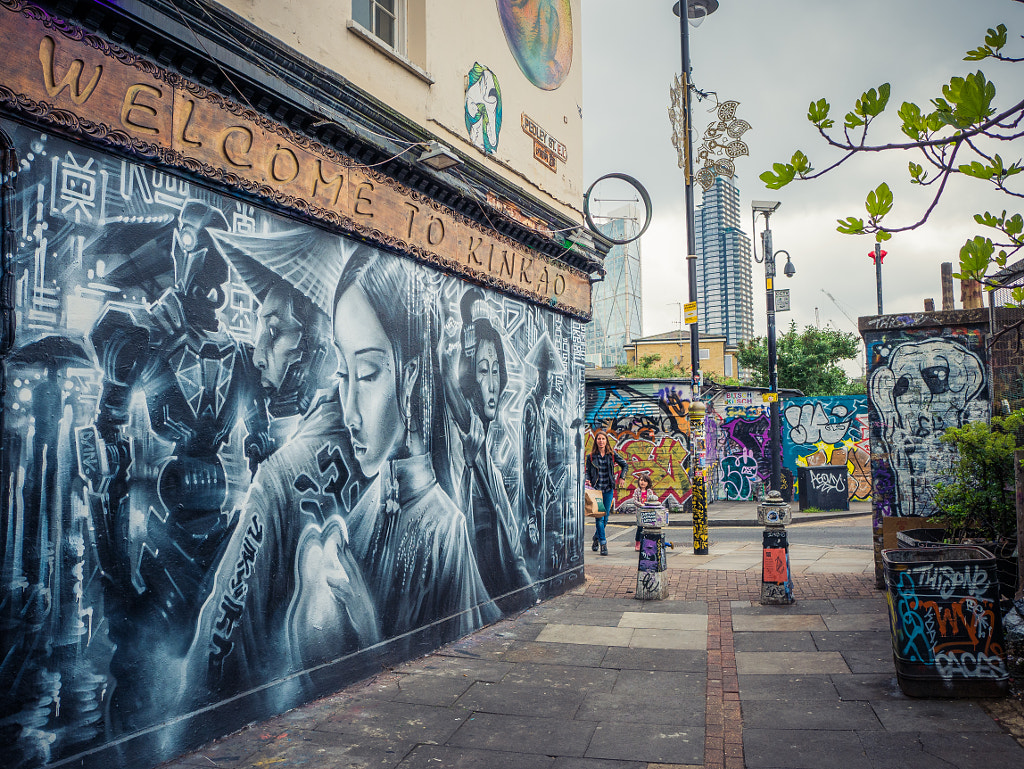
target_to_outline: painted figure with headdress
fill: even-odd
[[[266,234],[218,234],[214,242],[260,303],[254,359],[269,397],[271,410],[278,418],[299,417],[295,429],[255,474],[201,617],[189,657],[189,686],[205,680],[207,688],[225,695],[323,663],[380,640],[375,608],[349,544],[345,516],[353,505],[360,479],[334,387],[337,357],[331,337],[330,302],[347,254],[346,240],[307,228]],[[302,680],[275,691],[275,706],[286,706],[301,695]]]
[[[463,466],[461,476],[456,478],[456,499],[465,513],[478,566],[488,592],[494,599],[517,591],[515,602],[533,602],[532,578],[523,555],[520,528],[501,475],[492,457],[491,426],[498,419],[501,402],[508,380],[508,371],[503,341],[493,322],[490,309],[481,289],[469,288],[461,298],[461,334],[454,318],[447,322],[440,353],[446,403],[462,445]]]

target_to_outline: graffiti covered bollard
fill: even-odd
[[[1009,675],[1006,659],[995,557],[984,548],[973,546],[947,546],[931,548],[883,550],[882,554],[894,661],[899,685],[904,694],[914,697],[997,697],[1009,692]]]
[[[667,568],[666,546],[662,527],[668,526],[668,509],[658,506],[638,506],[636,510],[637,525],[642,527],[635,598],[639,600],[661,600],[667,598],[667,585],[663,575]]]
[[[788,539],[785,526],[791,519],[790,507],[783,499],[778,491],[772,489],[763,503],[759,504],[757,508],[758,522],[765,526],[763,537],[762,581],[761,586],[760,605],[787,605],[795,602],[790,566],[788,547]]]

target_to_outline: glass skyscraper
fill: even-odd
[[[628,244],[614,246],[603,261],[606,272],[604,280],[593,285],[592,302],[593,320],[586,325],[586,361],[588,366],[609,367],[626,363],[625,343],[642,336],[642,309],[640,279],[641,273],[639,239]],[[622,240],[635,232],[636,211],[634,205],[611,211],[608,221],[598,225],[598,229],[608,237]]]
[[[729,346],[752,339],[754,335],[752,293],[751,239],[740,228],[740,192],[732,181],[717,176],[713,187],[703,193],[703,200],[695,212],[695,233],[697,256],[697,293],[700,334],[724,336]]]

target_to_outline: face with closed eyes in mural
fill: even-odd
[[[485,421],[493,421],[496,415],[498,400],[500,398],[501,366],[494,341],[486,340],[478,344],[475,356],[475,379],[477,387],[477,396],[479,400],[479,412]]]
[[[358,285],[354,285],[339,296],[335,309],[334,333],[341,360],[339,368],[339,393],[343,407],[346,426],[350,432],[354,453],[363,473],[368,477],[376,476],[382,465],[404,441],[406,429],[399,398],[396,354],[391,341],[363,291]]]

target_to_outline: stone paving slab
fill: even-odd
[[[791,651],[810,652],[818,651],[810,631],[780,631],[778,632],[747,632],[735,633],[734,638],[736,651],[743,652],[787,652]]]
[[[582,695],[579,690],[562,688],[518,681],[510,682],[503,681],[496,683],[475,682],[456,703],[464,709],[478,713],[504,714],[519,716],[533,716],[543,718],[555,718],[572,719],[580,705]]]
[[[425,745],[416,747],[406,759],[399,765],[398,769],[438,769],[442,766],[446,769],[553,769],[555,759],[551,757],[526,754],[521,752],[484,750],[458,747]]]
[[[616,626],[602,627],[587,625],[575,625],[547,624],[538,635],[535,641],[583,645],[610,646],[629,646],[635,631],[631,628],[623,628]]]
[[[876,612],[878,613],[863,613],[823,615],[822,619],[828,631],[889,631],[889,619],[887,613]]]
[[[589,758],[608,758],[634,761],[639,760],[656,763],[677,763],[702,765],[704,756],[704,728],[654,724],[634,723],[625,728],[621,724],[613,722],[600,724],[593,737],[585,755]]]
[[[731,608],[734,619],[738,616],[743,615],[764,616],[771,617],[775,616],[814,615],[836,614],[837,610],[832,601],[825,599],[810,599],[799,596],[796,603],[784,606],[768,605],[762,605],[748,601],[731,601]]]
[[[818,650],[823,651],[868,650],[880,653],[880,656],[891,655],[892,644],[888,632],[884,633],[877,631],[850,631],[828,632],[812,631],[811,636]]]
[[[364,697],[357,697],[338,708],[318,727],[319,731],[351,736],[356,739],[368,739],[385,736],[398,741],[409,741],[419,743],[443,743],[462,725],[468,713],[447,708],[388,701]]]
[[[849,731],[881,731],[883,727],[870,704],[865,702],[830,702],[822,700],[803,702],[791,696],[783,700],[743,701],[742,706],[744,729],[816,730]]]
[[[874,769],[873,763],[866,754],[859,735],[851,731],[759,729],[743,728],[743,755],[746,769]]]
[[[617,671],[605,667],[579,666],[552,664],[521,663],[514,666],[502,682],[506,684],[531,684],[583,692],[612,691],[617,678]]]
[[[602,663],[602,667],[616,669],[633,669],[659,671],[699,672],[704,674],[707,664],[707,653],[703,647],[699,650],[679,650],[609,647]]]
[[[686,614],[676,614],[645,612],[623,612],[618,623],[620,627],[626,627],[652,629],[667,629],[687,631],[698,631],[705,634],[707,630],[707,615],[706,611],[702,613]]]
[[[707,644],[707,631],[635,628],[628,647],[635,648],[646,648],[668,650],[690,650],[697,651],[705,649]]]
[[[459,730],[448,740],[448,744],[456,747],[515,752],[544,756],[583,756],[599,723],[562,718],[544,718],[480,713],[470,716]]]
[[[887,701],[891,699],[902,699],[906,696],[900,691],[894,671],[884,673],[841,675],[830,676],[832,681],[841,699],[845,701],[864,700]]]
[[[793,614],[795,615],[771,616],[762,615],[758,616],[745,615],[733,616],[733,630],[737,632],[752,631],[752,632],[799,631],[826,630],[825,625],[821,617],[816,615]]]
[[[837,652],[736,652],[737,669],[740,674],[828,674],[852,672],[841,654]]]
[[[881,650],[845,650],[841,653],[851,672],[859,674],[876,673],[885,673],[894,672],[894,664],[890,645],[887,649]]]
[[[758,700],[780,702],[798,701],[802,702],[815,701],[836,702],[840,697],[832,680],[840,676],[831,677],[827,675],[742,675],[738,676],[740,699],[744,704]]]
[[[928,730],[920,733],[905,732],[892,734],[872,734],[861,740],[874,769],[936,769],[940,767],[955,767],[959,769],[1008,769],[1021,766],[1023,748],[1007,734],[978,733]]]
[[[871,704],[878,718],[888,732],[916,732],[935,731],[949,733],[957,732],[972,733],[1001,733],[1000,727],[975,703],[967,700],[935,700],[903,698],[902,700],[891,702],[872,702]]]
[[[515,663],[530,662],[534,663],[571,664],[600,667],[609,646],[570,643],[538,642],[529,642],[519,641],[512,645],[503,657],[504,662]]]

